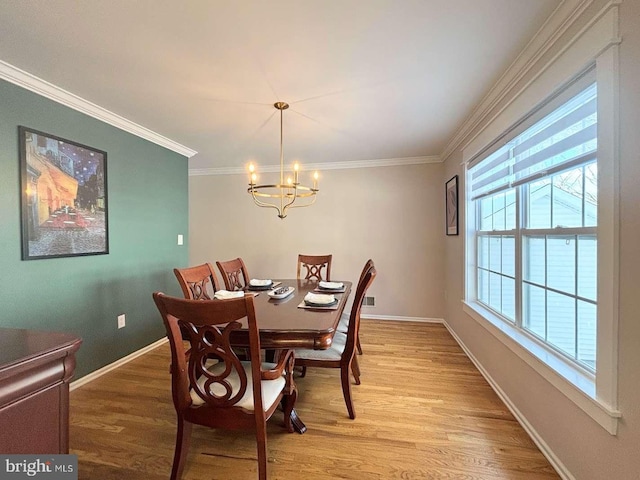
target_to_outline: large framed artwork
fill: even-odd
[[[445,191],[446,196],[445,200],[446,204],[446,235],[458,235],[458,176],[456,175],[446,182]]]
[[[108,254],[107,153],[103,151],[46,133],[19,126],[20,155],[22,242],[22,260]]]

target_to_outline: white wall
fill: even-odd
[[[442,318],[444,309],[443,291],[444,211],[444,184],[441,180],[443,164],[414,165],[321,171],[320,190],[316,204],[310,207],[290,210],[286,219],[279,219],[275,210],[257,207],[246,192],[248,176],[244,175],[191,176],[189,180],[190,212],[190,265],[242,257],[252,278],[295,278],[298,253],[309,254],[333,254],[332,279],[356,281],[366,260],[371,257],[376,263],[378,275],[368,294],[376,297],[376,308],[365,308],[364,314],[425,318]],[[265,183],[269,174],[263,174]]]
[[[618,372],[618,406],[623,415],[616,436],[612,436],[514,354],[479,324],[463,312],[461,302],[464,282],[463,237],[450,237],[445,241],[446,258],[445,263],[447,299],[445,318],[454,331],[537,433],[540,439],[565,469],[564,475],[580,480],[595,480],[610,479],[623,480],[640,478],[640,325],[638,318],[640,307],[639,285],[640,255],[638,249],[640,233],[640,191],[637,185],[640,177],[640,81],[640,4],[637,0],[624,0],[620,8],[620,23],[622,42],[620,46],[620,223],[620,272]],[[454,174],[463,175],[461,167],[462,153],[458,148],[446,161],[443,180]],[[551,58],[581,26],[577,25],[568,35],[560,39],[545,59]],[[596,10],[606,2],[594,2],[591,12]],[[477,127],[476,132],[485,127],[486,123]]]

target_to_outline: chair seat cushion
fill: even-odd
[[[343,313],[341,316],[337,329],[338,332],[347,333],[350,317],[350,315]]]
[[[335,334],[330,348],[323,350],[301,349],[295,349],[294,354],[296,359],[319,360],[340,360],[346,345],[347,335],[344,333],[337,331]]]
[[[263,408],[266,411],[276,402],[286,383],[284,376],[271,380],[262,380],[261,383]],[[247,387],[244,395],[234,406],[244,409],[251,412],[254,411],[253,384],[252,379],[251,362],[247,361],[240,362],[246,372],[247,382]],[[240,379],[235,369],[234,368],[226,379],[232,390],[232,396],[240,390]],[[214,375],[219,375],[225,371],[225,365],[222,361],[211,365],[207,365],[207,370]],[[194,406],[200,406],[205,404],[205,400],[200,397],[192,388],[190,394]],[[210,390],[215,395],[223,395],[226,391],[224,387],[217,383],[212,383]],[[262,370],[270,370],[275,368],[276,364],[272,363],[262,363]],[[198,380],[198,385],[202,388],[207,378],[203,375]]]

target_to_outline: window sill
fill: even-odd
[[[544,348],[525,334],[502,320],[478,303],[463,300],[463,310],[502,343],[581,409],[608,432],[614,436],[617,432],[618,420],[621,416],[620,412],[612,408],[597,398],[595,380],[589,375],[565,361],[551,351]]]

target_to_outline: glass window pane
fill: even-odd
[[[488,268],[489,264],[489,237],[485,236],[478,236],[478,267]]]
[[[584,171],[585,181],[585,226],[597,226],[597,183],[598,179],[597,170],[597,163],[593,163],[586,166]]]
[[[489,241],[490,243],[490,260],[490,270],[497,272],[501,272],[502,264],[502,258],[501,237],[497,236],[491,236]]]
[[[516,189],[511,189],[505,193],[506,210],[505,227],[508,231],[516,228]]]
[[[551,183],[550,179],[546,178],[539,181],[529,184],[528,189],[527,216],[527,227],[531,229],[540,228],[550,228],[551,220]]]
[[[543,339],[546,339],[546,293],[545,289],[525,283],[523,287],[523,326]]]
[[[515,277],[515,238],[512,236],[502,236],[502,273],[510,276]]]
[[[479,230],[484,231],[489,231],[493,230],[492,215],[492,197],[486,197],[479,200]]]
[[[594,236],[578,236],[578,295],[595,301],[597,298],[597,242],[595,234]]]
[[[486,270],[478,269],[478,300],[488,305],[489,303],[489,275]]]
[[[539,236],[524,236],[524,256],[523,261],[524,279],[541,285],[545,285],[546,240],[545,237]]]
[[[583,190],[583,182],[582,167],[558,174],[553,177],[553,185],[552,226],[573,227],[582,227]]]
[[[502,277],[502,304],[501,313],[509,319],[515,321],[515,280],[507,277]]]
[[[596,319],[597,317],[597,309],[596,305],[581,301],[578,301],[578,352],[577,359],[595,371],[596,351],[597,325]]]
[[[506,215],[505,208],[505,197],[504,193],[500,193],[493,197],[493,210],[494,214],[493,223],[493,228],[496,230],[505,230],[505,219]]]
[[[489,273],[489,305],[495,310],[499,312],[501,309],[502,302],[501,297],[501,276],[494,273]]]
[[[547,335],[547,341],[574,358],[576,354],[576,325],[575,298],[549,291],[547,293],[547,312],[548,316]]]
[[[575,264],[576,256],[576,239],[572,236],[557,237],[551,236],[547,236],[547,255],[546,259],[547,267],[547,286],[571,294],[575,294],[576,274],[576,268]]]

